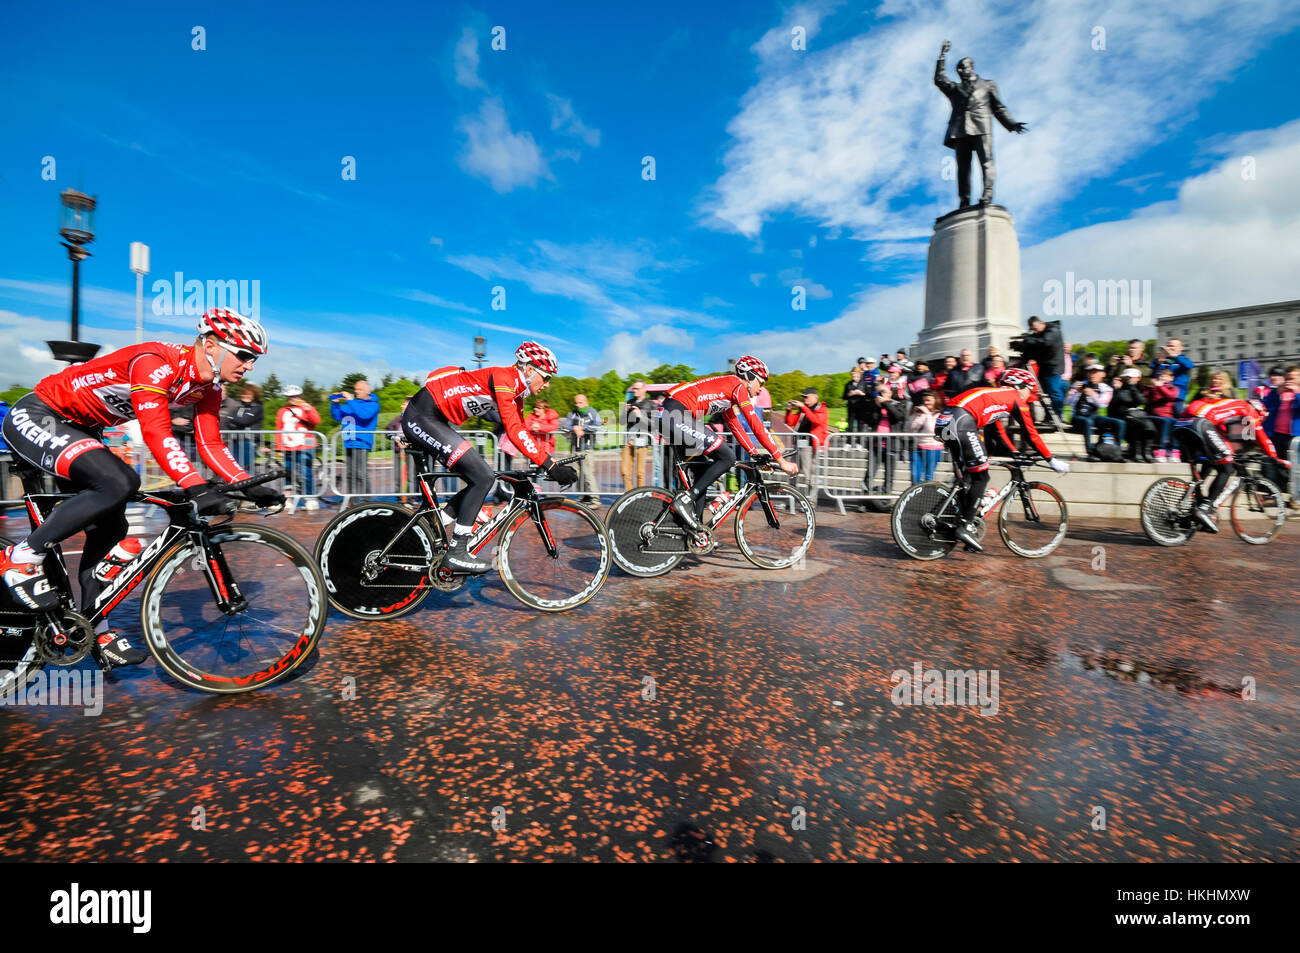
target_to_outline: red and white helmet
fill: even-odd
[[[204,313],[197,326],[198,335],[214,334],[224,349],[233,351],[242,350],[264,356],[268,351],[268,340],[266,332],[258,321],[224,308],[212,308]]]
[[[547,376],[552,376],[558,373],[558,362],[553,352],[548,348],[534,341],[525,341],[517,349],[515,353],[517,361],[522,364],[531,364]]]
[[[998,386],[1021,387],[1029,388],[1031,392],[1037,390],[1037,380],[1031,372],[1023,368],[1008,368],[997,378]]]
[[[766,381],[769,377],[769,370],[765,363],[755,357],[746,355],[737,359],[735,366],[735,373],[743,379],[756,378],[761,381]]]

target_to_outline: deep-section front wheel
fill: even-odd
[[[1244,478],[1231,497],[1230,506],[1230,518],[1234,530],[1243,541],[1251,544],[1262,545],[1271,541],[1281,529],[1287,517],[1280,490],[1271,482],[1263,478],[1251,476]]]
[[[815,512],[808,498],[800,491],[789,485],[771,484],[768,488],[771,513],[767,512],[757,493],[751,494],[737,511],[735,519],[735,538],[741,553],[752,563],[761,568],[774,570],[787,568],[798,563],[805,555],[812,544],[816,527]]]
[[[166,672],[185,685],[210,693],[239,693],[270,685],[287,677],[307,659],[323,632],[328,610],[322,578],[310,554],[288,535],[251,524],[235,523],[209,532],[209,540],[218,556],[208,565],[203,548],[190,539],[177,543],[161,558],[142,595],[141,622],[149,649]],[[219,572],[216,588],[235,603],[229,615],[219,608],[209,582],[209,573]]]
[[[673,496],[667,490],[657,487],[638,487],[626,493],[611,505],[606,518],[613,560],[624,572],[641,577],[654,577],[670,571],[683,559],[687,551],[685,533],[668,511]]]
[[[1171,547],[1184,544],[1194,534],[1192,511],[1194,500],[1195,487],[1189,480],[1175,477],[1164,477],[1154,482],[1143,495],[1140,506],[1140,521],[1144,534],[1152,541],[1162,546]]]
[[[555,612],[571,609],[590,600],[604,585],[612,565],[611,548],[605,527],[597,515],[580,503],[563,499],[550,499],[539,504],[545,528],[536,526],[526,510],[519,513],[504,533],[498,552],[499,571],[505,585],[521,602],[537,610]],[[543,531],[556,552],[551,556]]]
[[[915,559],[926,560],[938,559],[948,554],[956,544],[957,540],[953,532],[958,515],[956,502],[945,505],[952,487],[936,481],[911,484],[897,499],[891,512],[890,526],[894,540],[905,553]]]
[[[1026,558],[1041,558],[1053,552],[1065,538],[1068,530],[1068,511],[1065,501],[1058,491],[1050,485],[1039,482],[1028,482],[1012,488],[1011,492],[1000,506],[998,517],[998,529],[1005,545],[1015,553]]]
[[[443,545],[423,519],[418,521],[389,546],[412,516],[412,511],[397,504],[371,503],[344,510],[328,524],[316,543],[316,555],[330,603],[342,613],[356,619],[397,618],[414,610],[431,592],[426,572]],[[389,551],[381,561],[380,554],[386,546]]]

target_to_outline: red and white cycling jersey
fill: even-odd
[[[668,392],[667,397],[677,401],[696,417],[705,417],[721,412],[728,427],[746,452],[753,454],[756,449],[738,418],[736,407],[744,414],[752,432],[765,449],[778,461],[782,458],[782,450],[771,437],[756,410],[745,382],[735,375],[721,375],[678,385]]]
[[[472,370],[451,366],[432,371],[426,378],[425,386],[450,425],[459,426],[472,416],[502,423],[509,440],[533,463],[543,465],[550,455],[524,426],[522,411],[528,387],[517,367],[511,366],[488,367]]]
[[[1229,440],[1239,442],[1255,441],[1272,459],[1279,459],[1276,449],[1264,427],[1264,415],[1247,401],[1235,398],[1201,397],[1187,405],[1182,415],[1182,419],[1203,418],[1209,421]]]
[[[194,348],[162,342],[148,342],[123,348],[84,363],[73,365],[38,382],[33,391],[49,407],[72,424],[96,429],[138,418],[143,439],[166,473],[184,488],[204,482],[172,432],[172,412],[189,405],[197,405],[194,419],[196,444],[205,463],[225,481],[232,482],[249,478],[221,441],[219,418],[222,390],[218,382],[204,384],[197,375]]]
[[[950,414],[956,409],[963,409],[972,414],[979,429],[992,424],[996,426],[1001,437],[1009,446],[1013,446],[1005,427],[1005,422],[1014,417],[1019,419],[1026,434],[1039,454],[1045,459],[1050,460],[1052,455],[1034,426],[1028,404],[1020,398],[1018,391],[1012,387],[976,387],[963,392],[955,397],[946,404],[941,415]],[[936,420],[936,430],[941,423]]]

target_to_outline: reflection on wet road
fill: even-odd
[[[492,574],[451,596],[436,593],[413,616],[392,624],[356,623],[334,613],[317,658],[298,678],[264,692],[224,699],[192,693],[167,680],[152,661],[109,681],[102,715],[55,707],[0,708],[0,849],[6,859],[547,860],[1300,860],[1299,706],[1300,530],[1294,522],[1267,548],[1202,534],[1180,551],[1150,546],[1135,525],[1082,521],[1058,553],[1042,561],[1019,560],[994,541],[988,552],[921,564],[900,558],[883,516],[823,512],[806,567],[768,574],[746,564],[725,532],[718,552],[656,580],[635,580],[616,572],[590,605],[548,617],[527,611]],[[952,674],[997,673],[997,707],[991,717],[951,692]],[[277,522],[309,543],[330,514],[323,511]],[[130,634],[138,634],[134,596],[114,620]],[[892,699],[916,671],[914,704]],[[939,673],[935,692],[922,691],[922,671]]]

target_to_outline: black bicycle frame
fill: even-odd
[[[472,554],[477,554],[510,522],[519,510],[524,509],[538,529],[549,556],[558,560],[559,551],[549,530],[541,507],[542,501],[529,478],[514,471],[494,471],[496,478],[512,484],[512,499],[506,507],[498,512],[475,533],[471,534],[467,549]],[[391,547],[424,516],[438,511],[440,498],[435,483],[440,479],[461,476],[451,471],[425,471],[416,475],[423,499],[406,522],[376,557],[376,565],[409,571],[422,572],[428,569],[427,565],[409,565],[388,561]],[[437,523],[444,545],[447,539],[440,519]]]
[[[169,525],[134,557],[100,592],[93,611],[87,618],[92,625],[101,620],[130,594],[142,580],[150,575],[163,555],[176,542],[187,534],[203,553],[205,575],[217,606],[227,616],[248,608],[238,583],[233,579],[221,548],[209,539],[210,525],[198,517],[192,503],[184,497],[183,491],[163,491],[157,494],[137,493],[130,502],[149,503],[162,507],[169,517]],[[41,525],[58,502],[74,495],[26,492],[24,499],[33,530]],[[63,597],[67,608],[77,610],[77,605],[72,596],[71,581],[60,543],[50,547],[55,572],[48,571]],[[216,525],[224,527],[229,520]]]
[[[774,529],[780,529],[779,517],[771,503],[770,492],[762,477],[761,468],[753,464],[738,462],[731,469],[747,471],[750,478],[745,484],[716,514],[713,522],[716,527],[728,514],[742,505],[749,496],[757,494],[761,506],[768,524]],[[699,460],[679,461],[674,464],[678,480],[685,487],[691,487],[694,481],[690,478],[686,465],[699,466],[707,465],[708,461]],[[671,512],[666,509],[653,524],[656,535],[664,531],[663,524]],[[674,527],[672,531],[664,535],[679,535],[684,539],[686,534]]]

